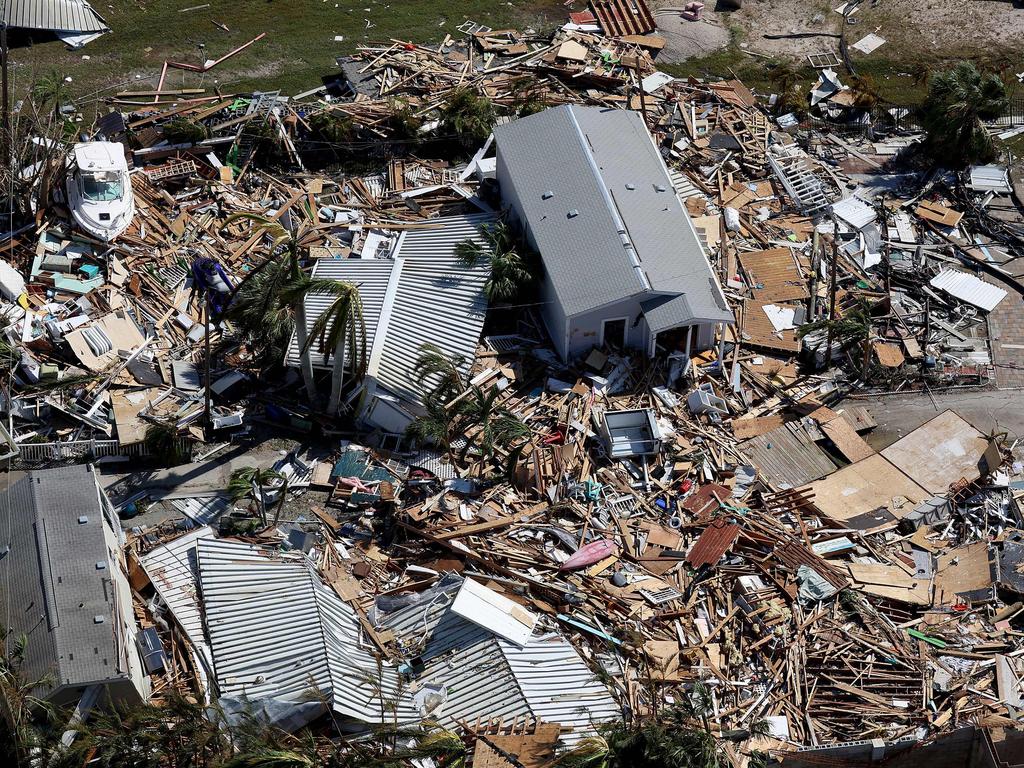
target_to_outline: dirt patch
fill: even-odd
[[[666,8],[654,11],[659,32],[666,40],[666,44],[659,56],[661,60],[671,63],[683,62],[689,59],[704,57],[729,45],[733,36],[728,26],[728,17],[723,14],[709,14],[704,18],[696,22],[684,20],[676,9]]]
[[[852,44],[872,32],[888,41],[871,56],[907,61],[917,57],[1017,58],[1024,65],[1019,43],[1024,37],[1024,10],[1005,0],[879,0],[873,4],[870,0],[861,4],[846,29],[847,40]],[[838,52],[837,35],[842,31],[843,19],[835,10],[843,0],[747,0],[739,11],[726,10],[712,0],[707,2],[701,23],[685,22],[679,14],[682,4],[676,0],[654,2],[659,27],[669,41],[664,54],[667,61],[679,61],[703,55],[729,44],[729,32],[739,38],[742,49],[767,55],[803,58],[810,53]],[[817,35],[809,37],[773,39],[765,35]]]

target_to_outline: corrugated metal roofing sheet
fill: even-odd
[[[486,316],[487,302],[483,290],[490,267],[482,261],[470,268],[462,264],[455,253],[458,244],[467,240],[485,244],[483,228],[495,221],[488,213],[432,219],[429,228],[407,230],[400,238],[392,259],[321,259],[314,267],[314,277],[347,281],[359,287],[366,327],[367,349],[371,352],[367,374],[395,395],[417,404],[422,396],[413,379],[413,367],[423,344],[433,343],[449,354],[461,356],[466,362],[466,370],[474,357]],[[332,301],[329,297],[310,296],[307,300],[307,326],[309,330]],[[299,363],[298,345],[293,334],[286,362],[294,367]],[[315,367],[330,368],[331,355],[325,356],[314,350],[313,361]]]
[[[865,201],[855,196],[851,196],[832,204],[832,210],[835,215],[858,230],[862,229],[874,221],[877,215],[875,209]]]
[[[151,580],[157,593],[170,610],[172,615],[184,631],[188,640],[201,656],[209,671],[213,672],[213,656],[204,632],[201,608],[197,548],[197,542],[201,539],[214,537],[214,533],[209,527],[205,526],[193,530],[180,537],[155,548],[141,558],[142,567]]]
[[[412,369],[423,343],[433,343],[449,354],[461,356],[465,361],[465,373],[474,358],[486,316],[487,301],[483,291],[490,267],[482,261],[470,268],[462,264],[455,253],[458,243],[468,240],[484,245],[483,228],[495,221],[491,215],[479,214],[436,219],[437,228],[408,230],[399,241],[396,258],[402,260],[402,269],[375,373],[376,379],[391,392],[411,402],[419,402],[421,395],[414,382]]]
[[[811,421],[807,418],[784,425],[763,435],[757,436],[741,444],[741,450],[757,468],[760,474],[775,488],[796,487],[819,479],[835,471],[836,466],[824,451],[814,441],[821,433]],[[816,434],[808,434],[807,429],[815,430]]]
[[[408,604],[381,617],[381,623],[394,632],[406,656],[420,656],[425,666],[415,679],[420,686],[431,684],[445,687],[447,698],[439,712],[433,714],[445,725],[454,725],[461,721],[473,722],[532,715],[544,721],[558,723],[574,730],[562,740],[569,745],[593,730],[593,724],[616,717],[619,709],[605,687],[596,678],[570,643],[558,635],[535,637],[522,647],[498,637],[448,610],[463,580],[458,577],[449,577],[433,590],[420,596]]]
[[[985,165],[981,166],[971,166],[970,171],[970,186],[973,190],[986,192],[990,191],[1002,194],[1009,194],[1012,190],[1007,167],[995,165]]]
[[[596,725],[610,721],[620,716],[620,710],[606,688],[586,665],[574,647],[563,637],[552,634],[535,638],[522,648],[501,639],[498,643],[534,717],[545,722],[557,723],[573,730],[560,736],[560,740],[569,747],[585,736],[593,733]]]
[[[5,0],[3,6],[3,19],[10,27],[42,30],[84,32],[104,32],[110,30],[100,15],[87,3],[82,0]]]
[[[407,722],[417,718],[407,696],[400,696],[397,671],[387,663],[379,667],[376,658],[361,645],[359,624],[352,608],[323,583],[304,559],[285,559],[259,547],[232,541],[199,539],[198,560],[208,628],[220,694],[228,698],[273,699],[299,702],[322,696],[336,712],[366,723],[390,721],[393,715],[387,702],[394,701],[399,722]]]
[[[194,522],[199,525],[205,525],[213,521],[231,507],[231,501],[225,496],[212,496],[210,497],[186,497],[169,500],[170,505]]]
[[[358,286],[363,308],[367,349],[372,348],[388,284],[396,263],[390,259],[322,258],[315,263],[312,274],[314,278],[348,282]],[[311,294],[305,299],[307,333],[311,332],[316,321],[333,303],[334,298],[326,294]],[[328,350],[327,355],[321,354],[314,340],[311,350],[313,365],[318,368],[330,368],[333,350]],[[293,334],[288,350],[286,361],[289,366],[299,366],[300,357],[297,337]]]
[[[990,284],[973,275],[953,269],[946,269],[930,281],[931,286],[944,291],[957,298],[987,311],[994,309],[1007,294],[1006,290]]]
[[[687,560],[695,569],[705,565],[714,566],[732,546],[740,533],[740,526],[722,519],[714,521],[705,529],[694,543],[687,555]]]

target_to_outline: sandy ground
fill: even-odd
[[[854,23],[848,26],[847,38],[852,44],[872,31],[888,41],[872,55],[905,60],[914,55],[1001,54],[1021,59],[1020,44],[1024,37],[1024,10],[1005,0],[866,0],[853,15]],[[747,49],[762,53],[803,57],[812,52],[837,51],[836,35],[841,31],[842,17],[833,10],[842,4],[842,0],[746,0],[739,11],[724,10],[715,0],[707,0],[702,22],[682,21],[677,11],[685,4],[675,0],[653,0],[659,27],[668,41],[663,57],[671,62],[702,56],[729,43],[731,28],[736,30]],[[808,34],[820,36],[768,40],[765,35]]]
[[[731,33],[727,25],[728,19],[722,15],[710,14],[704,19],[694,22],[684,20],[673,6],[654,11],[660,34],[666,39],[666,45],[659,55],[659,59],[672,63],[703,57],[727,46],[731,39]]]

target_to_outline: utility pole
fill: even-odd
[[[926,371],[928,364],[928,352],[927,348],[931,330],[930,303],[930,298],[926,295],[924,299],[924,327],[923,336],[921,344],[922,360],[921,364],[922,372]]]
[[[207,440],[212,440],[212,433],[213,429],[211,401],[211,350],[210,335],[211,331],[210,316],[210,298],[206,294],[204,305],[204,321],[205,325],[204,344],[205,351],[204,356],[205,377],[204,398],[204,429]]]
[[[648,116],[646,106],[646,102],[642,82],[640,70],[640,64],[639,53],[634,58],[634,68],[639,96],[642,116],[644,121],[645,127],[650,128],[648,121]]]
[[[808,321],[812,322],[816,319],[817,307],[817,299],[818,277],[820,266],[822,245],[817,227],[816,226],[813,232],[811,262],[810,291],[808,313]]]
[[[834,331],[834,325],[836,309],[836,286],[837,280],[839,247],[838,246],[838,227],[833,218],[834,228],[832,243],[832,257],[830,265],[829,286],[829,307],[827,331],[826,356],[826,366],[831,364],[831,353]]]
[[[2,141],[5,165],[11,167],[13,174],[13,150],[9,98],[8,69],[8,53],[7,26],[6,22],[0,22],[0,88],[2,88],[2,126],[3,136]]]

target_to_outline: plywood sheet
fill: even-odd
[[[768,303],[780,301],[802,301],[809,296],[807,280],[789,247],[743,253],[739,257],[740,263],[747,277],[754,295],[758,301]]]
[[[980,477],[979,463],[988,445],[987,437],[954,411],[947,410],[880,452],[890,462],[934,495],[946,492],[951,484],[963,478],[972,481]]]
[[[859,461],[875,454],[874,449],[862,438],[857,433],[847,420],[840,416],[822,424],[821,429],[850,463]]]
[[[807,489],[813,493],[816,506],[826,515],[837,522],[843,522],[879,508],[886,508],[897,520],[912,511],[917,504],[932,496],[926,489],[914,482],[878,453],[841,469],[822,479],[808,485]]]

